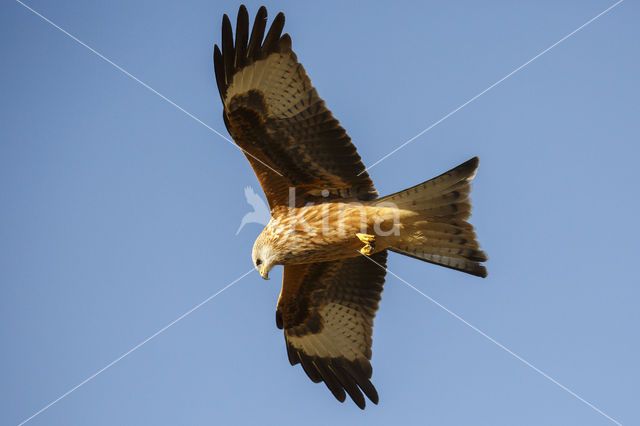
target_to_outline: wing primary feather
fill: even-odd
[[[327,359],[317,358],[314,363],[321,375],[324,382],[327,387],[332,393],[340,402],[344,402],[346,398],[345,390],[344,389],[338,380],[328,367]]]
[[[284,28],[285,18],[284,14],[281,11],[276,17],[273,22],[265,38],[262,48],[262,54],[266,55],[270,53],[276,49],[279,40],[283,29]]]
[[[378,404],[379,398],[378,394],[375,388],[367,376],[363,370],[350,362],[344,362],[342,366],[356,381],[360,388],[365,394],[374,404]]]
[[[379,397],[377,391],[371,381],[367,380],[366,381],[360,382],[358,384],[361,389],[365,394],[373,403],[377,405],[379,401]]]
[[[233,44],[233,34],[231,24],[228,16],[224,13],[223,17],[222,28],[222,56],[224,64],[224,75],[227,88],[231,83],[233,76],[234,49]]]
[[[329,367],[341,383],[344,388],[354,402],[360,409],[364,409],[366,405],[364,397],[353,378],[345,369],[341,367],[342,362],[341,364],[340,360],[333,360],[329,365]]]
[[[299,352],[298,355],[303,369],[312,382],[317,383],[322,382],[322,377],[315,365],[311,357],[309,357]]]
[[[290,35],[288,33],[284,33],[280,39],[279,44],[279,49],[281,52],[291,50],[292,47],[292,43]]]
[[[226,89],[224,68],[224,64],[221,52],[217,44],[214,47],[214,57],[213,55],[214,62],[214,66],[216,81],[221,98],[223,102],[226,93]]]
[[[294,366],[300,362],[298,357],[297,352],[293,347],[291,343],[285,340],[288,359],[291,365]]]
[[[358,365],[363,374],[369,379],[372,377],[372,367],[369,361],[368,360],[360,359]]]
[[[244,66],[246,61],[246,56],[247,44],[249,36],[249,19],[247,10],[245,6],[241,5],[238,13],[236,27],[235,50],[235,55],[234,68],[238,69]]]
[[[258,11],[256,15],[251,33],[250,41],[247,52],[247,56],[250,60],[254,60],[258,59],[263,38],[266,27],[267,17],[267,10],[265,6],[261,6]]]

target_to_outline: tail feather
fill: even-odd
[[[467,181],[464,180],[444,189],[444,192],[436,193],[432,193],[429,189],[429,187],[409,189],[408,191],[413,191],[413,195],[411,192],[403,196],[408,197],[408,200],[399,199],[395,201],[400,201],[400,205],[405,205],[409,203],[405,201],[411,200],[411,210],[418,212],[426,208],[431,208],[450,205],[464,201],[469,197],[471,189]],[[391,201],[386,197],[384,198],[388,201]]]
[[[456,220],[445,223],[431,222],[426,223],[423,229],[426,231],[437,232],[449,235],[460,235],[465,234],[470,235],[472,239],[476,239],[476,235],[473,226],[467,222],[463,221],[454,221]]]
[[[488,275],[488,273],[485,266],[475,261],[452,257],[429,253],[417,253],[406,251],[400,249],[392,248],[391,251],[431,263],[464,272],[476,276],[484,278]]]
[[[470,238],[466,236],[453,236],[445,234],[429,232],[425,232],[422,237],[426,240],[430,242],[431,245],[439,247],[454,248],[467,248],[478,249],[480,244],[474,239]]]
[[[401,211],[401,233],[391,243],[389,249],[405,255],[481,277],[487,276],[486,268],[480,264],[488,259],[486,255],[479,247],[473,227],[466,221],[471,215],[470,182],[474,177],[479,163],[478,157],[474,158],[437,177],[405,190],[376,200],[376,204],[391,203]]]
[[[470,217],[471,211],[471,204],[465,200],[458,200],[445,205],[430,207],[425,207],[412,210],[412,212],[417,214],[417,216],[433,219],[440,218],[444,220],[456,218],[464,220]]]
[[[448,192],[447,189],[461,182],[470,182],[475,176],[479,161],[478,156],[473,158],[446,172],[434,178],[414,186],[403,191],[380,198],[376,201],[394,201],[400,206],[403,199],[411,201],[417,197],[432,198],[438,195],[442,195]]]

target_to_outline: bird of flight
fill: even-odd
[[[299,363],[312,382],[323,382],[338,400],[344,402],[347,393],[359,408],[365,408],[364,393],[373,403],[378,404],[378,394],[372,383],[371,353],[373,320],[381,297],[386,269],[387,252],[391,251],[481,277],[488,275],[482,263],[488,258],[479,247],[473,227],[467,221],[471,212],[470,185],[478,166],[477,156],[437,177],[400,192],[380,198],[350,138],[319,96],[292,49],[290,35],[283,34],[284,14],[278,13],[266,34],[267,12],[265,7],[259,8],[250,33],[248,11],[240,5],[234,37],[228,15],[223,16],[221,49],[216,45],[214,51],[214,66],[218,89],[223,103],[223,118],[228,131],[248,159],[267,197],[271,218],[253,246],[252,260],[262,277],[268,280],[268,272],[276,265],[284,265],[282,289],[276,306],[276,326],[283,329],[289,361],[293,366]]]

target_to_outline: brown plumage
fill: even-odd
[[[364,394],[375,404],[379,396],[371,382],[371,352],[373,319],[377,310],[384,282],[387,250],[482,277],[486,276],[486,268],[480,263],[488,259],[479,247],[473,228],[467,221],[471,212],[470,185],[478,165],[478,159],[474,158],[435,178],[398,193],[380,199],[352,141],[318,95],[292,49],[289,34],[283,34],[284,14],[278,13],[265,37],[267,13],[263,6],[258,11],[250,34],[247,9],[242,5],[238,12],[235,41],[229,18],[223,15],[221,51],[216,44],[214,51],[215,74],[224,109],[223,117],[228,131],[249,160],[267,197],[272,219],[256,240],[252,253],[254,264],[265,279],[273,265],[284,265],[283,284],[276,311],[276,323],[284,332],[289,360],[293,366],[299,363],[313,382],[323,381],[337,399],[344,402],[347,393],[360,408],[365,408]]]

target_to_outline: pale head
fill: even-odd
[[[252,260],[255,267],[259,272],[263,279],[268,280],[268,274],[271,269],[276,263],[276,253],[268,238],[266,237],[264,229],[263,232],[259,235],[254,244],[252,251]]]

